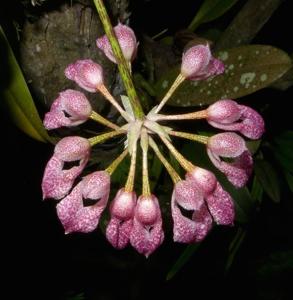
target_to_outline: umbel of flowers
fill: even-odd
[[[140,253],[149,256],[164,241],[164,234],[159,200],[150,189],[148,169],[148,153],[153,150],[170,175],[174,185],[173,193],[170,197],[174,241],[184,243],[194,243],[204,239],[214,224],[225,225],[233,225],[235,214],[233,200],[229,194],[225,191],[212,172],[194,165],[184,157],[174,146],[171,137],[185,138],[205,144],[207,153],[211,161],[227,178],[233,185],[239,188],[245,185],[252,171],[253,160],[243,138],[259,139],[264,131],[264,123],[262,117],[254,110],[229,99],[220,100],[203,110],[177,115],[160,114],[161,110],[178,86],[185,80],[202,80],[221,74],[224,70],[224,64],[212,56],[209,45],[195,45],[183,53],[180,73],[167,93],[156,107],[141,118],[137,118],[129,109],[124,109],[110,93],[104,83],[103,67],[89,59],[79,60],[69,65],[65,71],[65,76],[90,93],[101,93],[119,112],[126,122],[123,126],[116,125],[95,112],[84,94],[75,90],[62,91],[51,106],[51,110],[45,115],[44,124],[48,130],[64,126],[69,127],[78,125],[91,120],[97,121],[110,130],[88,139],[76,136],[65,137],[56,144],[53,156],[46,165],[42,184],[43,198],[52,198],[60,201],[57,205],[57,214],[65,229],[65,233],[93,231],[98,225],[101,215],[107,207],[110,212],[110,218],[106,230],[106,238],[116,249],[121,249],[130,244]],[[127,141],[124,151],[104,170],[99,170],[84,177],[80,177],[88,162],[92,147],[118,135],[126,135]],[[209,137],[185,132],[179,132],[160,124],[161,121],[187,120],[204,119],[212,126],[227,131]],[[128,27],[119,23],[114,30],[124,56],[131,72],[131,63],[136,54],[138,44],[133,31]],[[112,174],[127,155],[131,156],[128,177],[125,183],[121,182],[121,186],[113,200],[109,203],[109,196]],[[180,177],[162,153],[157,143],[164,144],[186,172],[185,179]],[[142,155],[142,190],[139,197],[135,190],[135,180],[137,160],[137,152],[140,146]],[[112,62],[117,63],[107,36],[97,38],[97,45]],[[95,200],[93,205],[85,206],[83,199]],[[76,162],[70,169],[64,167],[67,162]],[[191,217],[186,217],[183,211],[192,211]]]

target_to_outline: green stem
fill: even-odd
[[[88,139],[89,142],[91,146],[93,146],[100,143],[104,142],[106,140],[118,135],[125,134],[126,134],[126,131],[124,130],[116,130],[118,131],[113,131],[102,134]]]
[[[137,119],[143,119],[144,115],[142,108],[140,103],[133,83],[128,65],[124,57],[117,39],[112,26],[110,20],[103,2],[103,0],[93,0],[103,25],[106,34],[108,38],[110,43],[117,62],[119,71],[121,76],[134,113]]]

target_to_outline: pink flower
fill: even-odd
[[[202,80],[207,78],[211,76],[218,75],[224,72],[224,64],[219,60],[212,57],[210,49],[208,45],[197,45],[190,48],[185,52],[183,54],[182,59],[181,70],[181,74],[186,78],[193,80]]]
[[[192,172],[186,174],[186,180],[196,187],[198,191],[202,194],[210,212],[215,222],[220,225],[232,225],[235,217],[234,204],[230,194],[225,191],[219,183],[213,173],[200,167],[196,167]]]
[[[248,138],[255,139],[259,139],[264,132],[264,123],[263,119],[256,111],[249,107],[242,105],[237,104],[234,100],[220,100],[210,106],[207,110],[208,117],[207,118],[209,124],[217,128],[232,131],[238,131]]]
[[[250,153],[246,147],[245,142],[240,136],[236,134],[231,132],[222,133],[212,136],[209,140],[207,146],[207,152],[210,158],[213,163],[219,170],[225,174],[230,182],[237,187],[241,187],[245,185],[249,178],[251,174],[253,166],[252,158]],[[221,159],[220,157],[233,158],[234,160],[231,164]]]
[[[102,67],[98,64],[89,59],[84,59],[86,60],[78,60],[74,63],[69,65],[65,70],[65,76],[69,79],[74,81],[82,88],[90,92],[95,92],[97,91],[97,87],[103,85],[103,71]]]
[[[171,204],[171,208],[174,225],[173,230],[173,238],[175,242],[187,243],[198,242],[204,239],[207,234],[212,226],[212,219],[204,202],[203,195],[193,183],[189,180],[182,180],[177,183],[174,188],[172,196]],[[189,218],[182,213],[185,211],[192,211],[192,216],[193,217]]]
[[[52,104],[50,112],[46,113],[44,120],[44,126],[48,129],[55,129],[64,126],[70,127],[71,126],[75,126],[85,122],[89,117],[92,111],[92,108],[90,104],[85,95],[78,91],[69,89],[60,93],[58,98]]]
[[[81,232],[85,233],[93,231],[97,227],[101,215],[107,204],[110,190],[110,177],[108,173],[104,171],[98,171],[84,177],[80,183],[73,189],[71,193],[62,200],[57,206],[57,214],[65,230],[65,233],[77,232]],[[87,206],[84,204],[83,199],[96,200],[94,204]]]
[[[48,198],[60,199],[64,197],[69,191],[73,185],[74,181],[80,174],[87,163],[90,153],[90,145],[87,139],[81,137],[75,136],[66,137],[61,140],[56,144],[53,157],[49,161],[46,166],[42,182],[43,199]],[[77,161],[78,164],[68,169],[65,169],[65,163],[69,163]]]
[[[136,37],[132,29],[129,27],[120,23],[118,25],[114,27],[114,31],[120,46],[123,54],[126,60],[130,62],[134,60],[135,56],[136,56],[138,43],[137,42]],[[102,50],[107,57],[108,59],[117,64],[116,58],[115,57],[112,51],[112,48],[108,39],[106,35],[105,35],[95,41],[98,48]]]
[[[114,247],[118,249],[122,249],[126,247],[128,243],[133,224],[134,211],[136,203],[136,194],[133,192],[126,192],[123,188],[118,191],[114,199],[111,204],[110,210],[111,214],[111,218],[106,230],[106,236],[108,240]]]
[[[133,226],[130,237],[130,243],[139,253],[143,254],[147,257],[151,254],[160,246],[164,239],[164,233],[162,227],[162,222],[161,213],[158,200],[154,195],[149,196],[140,196],[138,199],[134,215]]]

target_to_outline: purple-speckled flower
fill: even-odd
[[[136,194],[133,192],[128,192],[122,187],[117,193],[114,199],[111,204],[110,210],[111,214],[111,218],[107,226],[106,232],[106,236],[108,240],[114,247],[118,249],[122,249],[126,247],[129,241],[130,235],[133,225],[134,210],[136,203]]]
[[[211,53],[208,45],[197,45],[190,48],[185,52],[183,54],[182,59],[181,70],[181,74],[186,78],[193,80],[202,80],[207,78],[211,76],[218,75],[224,72],[224,64],[219,60],[213,57]]]
[[[82,88],[90,92],[97,92],[97,87],[103,85],[103,71],[102,67],[98,64],[89,59],[85,59],[83,60],[78,60],[74,63],[70,64],[65,70],[65,76],[69,79],[74,81]]]
[[[199,189],[189,180],[182,180],[177,183],[174,188],[172,196],[171,205],[172,216],[174,224],[173,229],[173,238],[175,242],[187,243],[198,242],[205,238],[212,226],[212,219],[204,201],[203,195]],[[183,213],[185,211],[192,211],[192,218],[185,217]]]
[[[118,25],[114,27],[114,31],[120,46],[123,54],[126,60],[130,62],[134,60],[135,56],[136,56],[138,43],[137,42],[136,37],[132,29],[129,27],[120,23]],[[104,35],[96,40],[96,44],[99,49],[101,49],[108,58],[108,59],[117,64],[117,62],[115,56],[113,55],[112,48],[108,39],[106,35]]]
[[[110,177],[108,173],[104,171],[98,171],[84,177],[80,183],[57,205],[57,214],[65,230],[65,233],[78,232],[83,232],[85,233],[93,231],[97,227],[101,215],[107,204],[110,190]],[[84,199],[89,199],[96,202],[88,207],[84,203]]]
[[[207,119],[210,125],[222,129],[232,131],[238,131],[248,138],[255,139],[259,139],[264,132],[264,123],[263,119],[256,111],[249,107],[242,105],[237,104],[234,100],[220,100],[210,106],[207,110]]]
[[[69,136],[71,137],[66,137],[61,140],[56,144],[53,157],[49,161],[46,166],[43,178],[42,183],[43,198],[50,198],[61,199],[68,193],[72,186],[74,181],[80,174],[87,163],[90,153],[90,145],[87,139],[81,137],[75,136]],[[64,164],[68,162],[75,162],[76,160],[79,164],[68,169],[64,169]]]
[[[43,122],[46,129],[55,129],[64,126],[69,127],[78,125],[84,123],[89,117],[92,111],[92,108],[89,102],[83,93],[73,90],[69,89],[60,93],[58,98],[54,101],[49,112],[45,114],[44,122]]]
[[[231,132],[222,133],[212,136],[209,140],[207,146],[207,152],[210,158],[213,163],[219,170],[225,174],[230,182],[237,187],[241,187],[245,185],[249,178],[251,174],[253,165],[253,161],[250,153],[245,144],[245,142],[240,136],[236,134]],[[231,163],[225,162],[219,157],[233,158],[235,160]]]
[[[152,253],[160,246],[163,241],[164,237],[164,233],[162,227],[162,220],[160,208],[158,200],[154,195],[149,196],[140,196],[138,199],[134,215],[133,226],[130,237],[130,243],[139,253],[143,254],[147,257]]]

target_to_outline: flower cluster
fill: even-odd
[[[56,144],[53,156],[47,164],[42,182],[43,198],[52,198],[60,201],[57,206],[57,214],[64,227],[66,233],[77,232],[91,232],[97,227],[100,218],[108,203],[111,175],[127,155],[131,157],[128,177],[124,186],[120,189],[109,205],[110,217],[106,230],[106,237],[115,248],[122,249],[130,243],[138,252],[148,256],[164,241],[164,235],[159,201],[150,189],[148,167],[148,153],[151,148],[168,171],[175,186],[171,199],[171,210],[173,221],[173,232],[174,242],[189,243],[202,241],[215,223],[222,225],[233,225],[235,214],[233,200],[229,194],[225,191],[212,172],[192,164],[172,144],[171,137],[185,138],[205,144],[208,155],[211,161],[227,178],[234,186],[241,187],[245,185],[252,171],[253,163],[251,154],[247,148],[244,139],[237,132],[250,139],[259,139],[264,131],[264,123],[262,117],[254,110],[229,99],[220,100],[203,110],[179,115],[169,115],[159,114],[162,108],[179,85],[185,80],[203,80],[223,73],[225,64],[213,57],[209,45],[195,45],[183,53],[180,73],[167,93],[156,107],[140,119],[127,108],[123,108],[110,93],[104,84],[102,66],[89,59],[79,60],[69,65],[65,71],[65,76],[90,93],[100,92],[120,113],[126,122],[123,126],[118,126],[95,112],[84,94],[75,90],[62,91],[52,105],[51,110],[45,115],[44,124],[48,130],[64,126],[68,127],[78,125],[90,119],[100,123],[111,130],[89,139],[77,136],[65,137]],[[82,178],[80,176],[88,161],[92,146],[118,135],[126,135],[127,141],[124,151],[104,170],[97,171]],[[205,119],[211,126],[228,131],[210,137],[191,133],[175,131],[170,127],[161,126],[160,121]],[[138,44],[132,29],[119,23],[114,29],[118,41],[131,74],[131,62],[135,58]],[[157,145],[158,141],[165,145],[186,172],[184,180],[179,176]],[[97,38],[97,46],[112,62],[117,63],[107,36]],[[138,156],[142,159],[142,193],[138,198],[135,191],[135,174]],[[90,199],[91,205],[85,205],[85,199]],[[185,211],[192,211],[191,217],[187,217]]]

